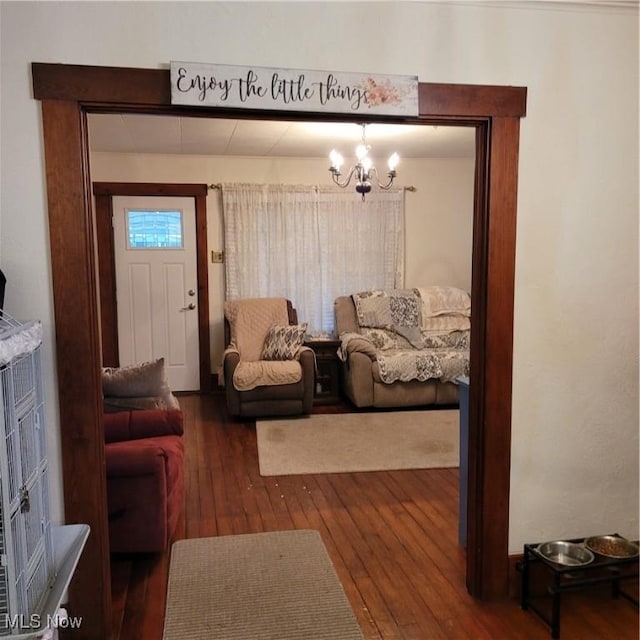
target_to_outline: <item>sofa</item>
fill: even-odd
[[[104,418],[104,428],[110,551],[116,553],[161,552],[167,550],[183,509],[185,485],[184,474],[183,415],[179,409],[152,409],[105,413]]]
[[[336,329],[341,342],[338,355],[342,363],[342,389],[347,398],[357,407],[391,408],[430,405],[446,405],[457,404],[459,399],[456,378],[469,375],[469,349],[471,301],[468,293],[455,287],[435,286],[422,288],[370,290],[337,298],[334,305]]]

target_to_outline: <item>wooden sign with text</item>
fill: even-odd
[[[376,115],[413,116],[418,115],[418,76],[376,75],[372,74],[332,72],[220,65],[171,61],[170,69],[172,105],[180,105],[272,110],[346,113]]]

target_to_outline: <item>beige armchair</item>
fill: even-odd
[[[227,347],[223,355],[223,370],[227,407],[232,416],[240,417],[309,414],[312,410],[315,380],[315,362],[313,350],[303,346],[306,325],[297,325],[297,314],[290,301],[283,298],[253,298],[225,301],[225,335]]]

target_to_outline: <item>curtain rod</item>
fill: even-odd
[[[222,188],[222,184],[220,183],[214,183],[207,185],[208,189],[213,190],[221,190]],[[416,192],[417,188],[414,186],[407,186],[403,187],[400,187],[406,191],[412,192]]]

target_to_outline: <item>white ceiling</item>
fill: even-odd
[[[170,154],[294,157],[314,158],[319,157],[326,158],[333,147],[348,158],[361,139],[362,129],[360,124],[241,120],[132,114],[89,114],[90,147],[92,151]],[[421,125],[371,124],[366,127],[367,143],[371,145],[371,156],[385,159],[395,150],[404,158],[438,157],[473,157],[475,150],[474,128]]]

